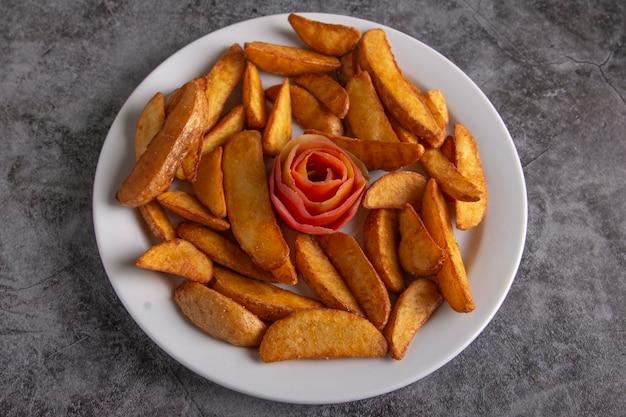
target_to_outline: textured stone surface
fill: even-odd
[[[626,411],[626,164],[626,8],[623,1],[529,1],[458,0],[334,2],[330,5],[320,1],[235,2],[165,1],[62,1],[4,0],[0,5],[0,48],[1,134],[0,173],[0,414],[8,416],[173,415],[204,416],[339,416],[480,415],[484,416],[567,415],[618,416]],[[248,18],[289,11],[319,11],[346,14],[387,24],[428,44],[452,60],[474,80],[493,102],[512,134],[523,165],[528,188],[529,216],[527,243],[519,271],[508,298],[487,328],[463,353],[429,377],[387,395],[352,403],[314,407],[274,403],[241,395],[200,378],[163,353],[130,318],[112,290],[99,259],[91,219],[91,189],[100,148],[115,115],[134,88],[158,64],[182,46],[211,31]]]

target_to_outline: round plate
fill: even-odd
[[[153,244],[136,210],[121,206],[114,199],[115,192],[134,164],[133,139],[137,118],[145,103],[158,91],[169,93],[187,81],[207,71],[231,44],[257,40],[284,44],[301,45],[284,14],[263,17],[235,24],[207,35],[183,48],[160,65],[139,85],[120,110],[103,145],[95,176],[93,195],[94,226],[101,259],[113,287],[128,312],[150,338],[177,361],[200,375],[225,387],[257,397],[284,402],[314,404],[335,403],[368,398],[398,389],[425,377],[458,355],[489,323],[506,296],[517,272],[525,241],[527,218],[526,189],[520,162],[513,142],[503,122],[489,100],[465,74],[440,54],[417,40],[383,25],[350,17],[326,14],[302,14],[312,19],[355,26],[362,31],[377,27],[385,29],[398,63],[410,79],[423,89],[441,89],[448,103],[451,122],[461,122],[473,133],[480,149],[489,191],[489,208],[483,223],[472,231],[456,232],[477,307],[469,314],[454,313],[445,302],[418,333],[402,362],[389,358],[375,359],[299,360],[268,364],[260,362],[256,350],[234,347],[211,338],[192,326],[179,312],[172,299],[173,290],[179,281],[174,277],[133,267],[133,261]],[[264,87],[277,83],[278,78],[264,74]]]

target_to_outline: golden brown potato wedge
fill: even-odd
[[[308,73],[297,76],[293,80],[294,84],[306,89],[312,94],[327,108],[334,114],[341,119],[345,117],[350,107],[350,101],[347,91],[333,78],[329,75],[324,73]]]
[[[345,86],[349,80],[353,76],[361,71],[358,62],[358,48],[355,48],[350,51],[339,58],[341,66],[336,70],[337,78],[340,84]]]
[[[426,322],[441,304],[443,299],[436,283],[426,278],[414,280],[399,297],[395,304],[391,313],[390,318],[383,332],[388,343],[390,356],[398,361],[404,358],[410,344],[418,331]]]
[[[248,42],[244,44],[245,55],[251,61],[261,70],[286,77],[290,77],[313,72],[330,72],[336,70],[340,65],[339,59],[335,57],[329,56],[307,49],[296,47],[256,41],[258,42]]]
[[[158,202],[166,209],[176,214],[184,219],[196,222],[221,231],[227,230],[231,227],[226,219],[220,218],[214,215],[198,200],[196,196],[181,190],[173,190],[159,194],[157,197]]]
[[[394,142],[369,141],[357,139],[340,135],[336,135],[313,129],[306,129],[304,133],[309,133],[323,135],[345,150],[357,157],[364,164],[368,170],[378,170],[393,171],[411,164],[419,160],[424,150],[423,146],[419,144]]]
[[[274,156],[278,155],[283,147],[292,138],[292,109],[289,78],[285,78],[277,93],[262,135],[262,143],[264,155]]]
[[[209,105],[209,114],[207,120],[206,131],[210,130],[218,121],[224,109],[225,103],[241,80],[242,80],[246,64],[246,58],[243,50],[240,45],[235,43],[221,56],[206,76],[206,94]]]
[[[296,312],[282,319],[276,321],[269,326],[261,343],[259,350],[260,357],[263,362],[271,362],[307,358],[317,358],[322,359],[352,357],[384,357],[388,350],[387,343],[381,332],[372,325],[368,320],[361,316],[341,310],[329,309],[311,309]]]
[[[456,312],[469,312],[476,308],[458,244],[454,235],[449,212],[445,200],[436,180],[431,178],[427,184],[422,206],[422,215],[424,224],[435,242],[444,250],[445,258],[443,266],[436,275],[437,281],[444,298]]]
[[[229,138],[235,134],[243,131],[245,124],[245,113],[243,105],[237,105],[232,109],[208,132],[204,135],[202,147],[202,154],[204,155],[212,151],[216,148],[224,145]]]
[[[193,191],[200,202],[217,218],[225,218],[227,214],[224,190],[223,185],[222,158],[223,148],[219,147],[204,155],[199,162],[195,181],[192,184]]]
[[[403,273],[398,256],[398,245],[400,240],[397,210],[393,209],[374,209],[369,212],[365,220],[364,229],[363,248],[366,255],[376,270],[389,291],[396,293],[402,292],[405,288],[405,283]]]
[[[191,322],[203,331],[213,337],[236,346],[247,347],[255,347],[259,346],[268,326],[255,315],[233,300],[206,286],[192,281],[185,281],[174,290],[174,300],[181,311]]]
[[[216,263],[228,268],[245,276],[268,282],[281,282],[269,272],[263,269],[254,263],[249,255],[242,250],[238,244],[225,236],[211,229],[196,223],[184,222],[177,226],[177,234],[182,238],[191,242],[201,250],[211,259]],[[293,282],[282,282],[290,284]]]
[[[294,249],[297,269],[305,283],[313,292],[327,307],[348,311],[362,316],[366,316],[354,296],[331,262],[322,250],[314,237],[308,234],[298,233],[294,242]]]
[[[488,202],[488,195],[485,177],[480,156],[476,142],[472,134],[464,125],[457,123],[454,127],[454,139],[455,159],[456,165],[460,173],[471,181],[481,191],[481,198],[476,202],[466,202],[455,200],[456,220],[456,227],[461,230],[468,230],[478,225],[483,219],[486,213]]]
[[[159,194],[169,188],[185,154],[191,149],[195,148],[202,138],[204,123],[208,113],[208,106],[206,97],[194,82],[189,82],[182,87],[178,103],[168,115],[161,130],[150,142],[147,149],[137,161],[129,176],[122,183],[116,194],[116,199],[120,204],[132,207],[138,207],[152,200]]]
[[[145,152],[150,142],[161,129],[165,120],[164,94],[158,91],[146,104],[138,119],[135,134],[135,154],[137,160]]]
[[[427,148],[420,159],[423,166],[430,177],[436,179],[443,192],[453,199],[463,201],[479,201],[482,196],[482,191],[466,177],[462,175],[453,163],[443,155],[440,149],[431,148]]]
[[[298,274],[294,265],[290,257],[288,256],[285,262],[279,268],[273,269],[269,271],[272,275],[274,277],[274,281],[280,283],[294,285],[298,283]]]
[[[438,272],[441,268],[445,260],[444,251],[432,238],[412,205],[406,204],[400,213],[399,220],[400,239],[398,247],[398,257],[403,270],[414,276],[431,276]]]
[[[427,180],[424,176],[417,172],[413,171],[404,170],[389,172],[380,177],[371,184],[364,194],[362,204],[365,208],[372,209],[384,208],[389,209],[403,209],[406,203],[413,205],[419,212],[421,207],[421,203]]]
[[[349,96],[350,106],[346,116],[346,120],[349,125],[353,135],[359,139],[366,140],[389,142],[398,142],[399,140],[387,116],[369,75],[368,71],[363,71],[351,78],[346,85],[346,90]]]
[[[293,312],[299,310],[323,307],[321,303],[313,299],[295,293],[266,282],[250,279],[224,268],[216,266],[214,270],[214,277],[210,287],[236,301],[263,320],[271,322],[284,317]]]
[[[389,117],[389,120],[400,142],[418,144],[423,147],[424,146],[420,144],[420,140],[418,136],[411,132],[403,126],[393,117]]]
[[[304,88],[294,85],[290,85],[291,109],[293,119],[305,129],[313,129],[334,134],[342,135],[344,132],[344,128],[342,120],[331,112],[312,94]],[[270,101],[275,101],[281,86],[280,85],[271,87],[266,90],[266,96]]]
[[[159,204],[157,200],[153,200],[139,207],[139,210],[151,233],[161,242],[176,238],[176,232],[174,226],[163,207]]]
[[[396,62],[385,32],[381,29],[371,29],[364,34],[359,45],[359,63],[362,69],[368,71],[379,95],[387,111],[409,130],[420,137],[431,138],[437,138],[441,135],[440,128],[422,97],[415,92],[410,83],[404,76]]]
[[[385,326],[390,312],[390,299],[386,288],[378,274],[356,240],[351,236],[342,232],[336,232],[331,234],[319,235],[318,240],[320,245],[350,289],[369,319],[377,329],[381,329]]]
[[[243,79],[242,96],[242,102],[246,117],[246,126],[250,129],[256,129],[260,130],[264,128],[267,120],[267,111],[264,91],[258,68],[251,61],[247,61],[246,67]]]
[[[276,269],[283,265],[289,255],[289,248],[278,224],[271,204],[261,141],[261,134],[254,130],[248,130],[235,135],[224,145],[223,159],[224,184],[228,214],[232,232],[243,250],[251,256],[254,262],[263,268],[269,270]]]
[[[288,17],[289,22],[296,33],[304,43],[314,50],[325,55],[336,56],[343,55],[351,50],[358,42],[361,36],[361,32],[357,28],[345,25],[328,23],[309,19],[303,16],[292,13]]]
[[[442,130],[445,130],[445,128],[449,122],[449,114],[447,104],[443,94],[442,90],[436,89],[428,90],[424,95],[430,108],[433,115],[437,120],[438,124],[442,127]]]
[[[179,238],[175,238],[158,244],[151,247],[145,252],[135,261],[134,265],[141,268],[173,274],[200,283],[206,283],[212,280],[213,272],[213,262],[201,251],[188,241]]]

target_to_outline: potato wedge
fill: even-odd
[[[290,87],[291,111],[293,119],[304,129],[313,129],[334,134],[342,135],[344,132],[344,128],[342,120],[331,112],[312,94],[303,88],[292,84]],[[266,89],[266,96],[270,101],[275,101],[281,86],[277,85]]]
[[[161,242],[176,238],[176,232],[174,226],[163,207],[159,204],[157,200],[153,200],[143,205],[138,207],[141,215],[152,234]]]
[[[299,310],[323,307],[321,303],[311,298],[306,297],[266,282],[250,279],[224,268],[216,266],[214,270],[214,277],[210,287],[241,304],[264,321],[271,322],[279,319]]]
[[[298,283],[298,274],[292,261],[290,257],[288,256],[285,262],[280,267],[273,269],[269,271],[272,275],[274,277],[274,281],[280,283],[294,285]]]
[[[430,103],[429,108],[433,114],[436,119],[438,123],[444,131],[449,122],[449,114],[447,104],[443,94],[442,90],[436,89],[428,90],[424,95],[427,100],[427,103]]]
[[[158,91],[146,104],[139,116],[135,132],[135,154],[137,160],[145,152],[150,142],[161,129],[165,120],[164,94]]]
[[[424,176],[417,172],[405,170],[389,172],[380,177],[371,184],[364,194],[362,202],[363,207],[370,209],[377,209],[381,208],[390,209],[403,209],[406,203],[412,204],[418,212],[421,207],[421,203],[427,180]]]
[[[244,43],[245,56],[251,61],[261,70],[286,77],[291,77],[306,73],[317,72],[330,72],[340,68],[340,63],[338,58],[326,55],[307,49],[296,47],[256,41]]]
[[[263,155],[276,156],[287,142],[292,138],[292,109],[289,78],[285,78],[278,91],[276,96],[263,132],[262,137]]]
[[[422,97],[415,93],[410,83],[404,76],[396,62],[385,32],[381,29],[371,29],[364,34],[359,45],[359,63],[362,69],[368,71],[379,95],[387,111],[409,130],[420,137],[431,138],[438,138],[441,134],[439,126]]]
[[[195,282],[204,283],[211,281],[213,274],[213,262],[201,251],[188,241],[179,238],[175,238],[158,244],[151,247],[138,258],[134,263],[135,266],[146,269],[168,273],[183,277]]]
[[[444,298],[456,312],[469,312],[475,309],[475,305],[459,247],[453,232],[450,216],[446,202],[436,180],[429,178],[423,200],[422,209],[422,216],[424,224],[435,242],[444,250],[445,258],[443,266],[436,275],[437,281]]]
[[[306,89],[312,94],[329,110],[334,114],[341,119],[345,117],[350,107],[350,101],[347,91],[333,78],[329,75],[324,73],[308,73],[297,76],[293,80],[294,84]]]
[[[372,325],[368,320],[361,316],[341,310],[329,309],[311,309],[296,312],[282,319],[276,321],[268,327],[259,349],[260,358],[264,362],[273,362],[306,358],[317,358],[322,359],[352,357],[384,357],[388,350],[387,343],[381,332]]]
[[[196,146],[202,138],[203,131],[208,111],[208,105],[205,95],[194,82],[189,82],[182,87],[178,103],[166,118],[163,127],[151,141],[147,149],[137,161],[129,176],[122,183],[116,194],[116,199],[120,204],[132,207],[138,207],[152,200],[159,194],[169,188],[185,154]]]
[[[481,198],[476,202],[466,202],[455,200],[456,220],[456,227],[460,230],[468,230],[480,224],[486,213],[488,202],[488,195],[485,177],[477,145],[472,134],[464,125],[457,123],[454,127],[455,160],[457,168],[462,175],[470,180],[481,191]]]
[[[336,56],[343,55],[351,50],[358,42],[361,36],[361,32],[357,28],[345,25],[335,24],[313,20],[297,14],[291,13],[288,17],[289,22],[296,33],[304,43],[314,50],[325,55]]]
[[[394,293],[401,293],[405,288],[405,283],[403,273],[398,256],[398,246],[400,239],[398,224],[397,210],[393,209],[376,209],[370,211],[366,218],[364,226],[363,250],[370,261],[378,273],[388,290]]]
[[[247,61],[243,79],[242,96],[242,104],[245,111],[246,121],[246,126],[250,129],[256,129],[260,130],[264,128],[267,120],[267,112],[264,91],[258,68],[251,61]]]
[[[261,134],[254,130],[247,130],[234,136],[224,145],[223,162],[224,184],[228,214],[232,232],[243,250],[251,256],[254,262],[263,268],[269,270],[278,268],[283,265],[289,255],[289,248],[278,224],[271,204],[261,141]]]
[[[294,242],[294,249],[297,269],[304,281],[317,297],[323,302],[326,307],[343,310],[363,316],[366,316],[354,296],[331,262],[322,250],[314,237],[308,234],[298,233]]]
[[[214,216],[194,195],[181,190],[172,190],[160,194],[156,197],[159,203],[168,210],[187,220],[193,221],[221,231],[228,230],[230,226],[229,222],[225,219]]]
[[[426,278],[414,280],[399,297],[394,306],[391,313],[390,318],[383,332],[389,347],[389,352],[392,358],[398,360],[402,360],[405,356],[410,344],[419,330],[442,303],[443,298],[436,283]]]
[[[438,272],[442,267],[445,259],[444,252],[440,246],[433,240],[413,206],[407,203],[400,213],[399,220],[400,241],[398,247],[398,257],[403,270],[414,276],[431,276]]]
[[[350,106],[346,116],[346,120],[349,125],[353,135],[359,139],[366,140],[389,142],[398,142],[399,140],[385,112],[385,110],[372,83],[371,77],[367,71],[361,71],[360,73],[353,76],[346,85],[346,90],[349,96]]]
[[[400,142],[418,144],[423,147],[420,143],[419,137],[407,129],[403,126],[393,117],[389,117],[389,120]]]
[[[353,76],[361,71],[358,62],[358,48],[355,48],[340,57],[339,58],[341,67],[336,70],[337,78],[340,84],[345,86],[349,80]]]
[[[482,191],[466,177],[462,175],[453,163],[444,156],[440,149],[428,148],[423,154],[420,160],[423,166],[430,177],[436,179],[443,192],[453,199],[463,201],[479,201],[482,196]]]
[[[184,222],[178,225],[177,230],[177,234],[182,238],[189,241],[201,250],[211,259],[216,263],[248,277],[268,282],[280,282],[270,272],[263,269],[254,263],[249,255],[242,250],[238,244],[225,236],[211,229],[196,223]]]
[[[209,103],[209,114],[207,120],[206,131],[210,130],[218,121],[224,109],[225,103],[241,80],[242,80],[246,64],[246,59],[243,49],[239,44],[236,43],[231,45],[227,51],[221,56],[206,76],[206,96]]]
[[[192,184],[193,191],[198,199],[210,212],[214,216],[218,218],[225,218],[227,213],[223,183],[222,160],[223,147],[218,147],[202,157],[199,163],[195,180]]]
[[[236,346],[247,347],[255,347],[259,346],[268,326],[255,315],[233,300],[206,286],[192,281],[185,281],[174,290],[174,301],[184,315],[196,326],[206,333],[215,338]]]
[[[304,133],[309,133],[323,135],[345,150],[351,153],[364,163],[368,170],[377,170],[394,171],[411,164],[419,160],[424,151],[424,147],[416,143],[385,142],[377,141],[369,141],[352,138],[340,135],[336,135],[313,129],[306,129]]]
[[[350,289],[369,319],[377,329],[381,329],[385,326],[390,312],[390,299],[386,288],[378,274],[356,240],[351,236],[342,232],[336,232],[331,234],[319,235],[318,240],[320,245]]]
[[[204,135],[202,146],[202,154],[205,155],[218,147],[223,146],[230,137],[244,130],[245,124],[245,111],[242,105],[236,105],[225,115],[218,122],[211,130]]]

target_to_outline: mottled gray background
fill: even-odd
[[[623,0],[521,1],[470,0],[306,2],[283,0],[271,2],[162,1],[57,1],[3,0],[0,4],[0,127],[0,222],[0,416],[88,416],[92,415],[191,416],[400,416],[419,415],[524,416],[529,415],[626,416],[626,286],[625,282],[626,198],[626,104],[626,8]],[[520,155],[528,187],[529,215],[527,246],[512,290],[490,325],[463,353],[429,377],[392,393],[359,402],[325,406],[304,406],[275,403],[241,395],[198,377],[165,354],[134,323],[116,297],[101,266],[92,227],[91,188],[100,148],[116,113],[134,88],[155,66],[184,45],[216,29],[252,17],[292,11],[333,12],[373,20],[405,32],[435,48],[464,70],[490,98],[509,128]]]

